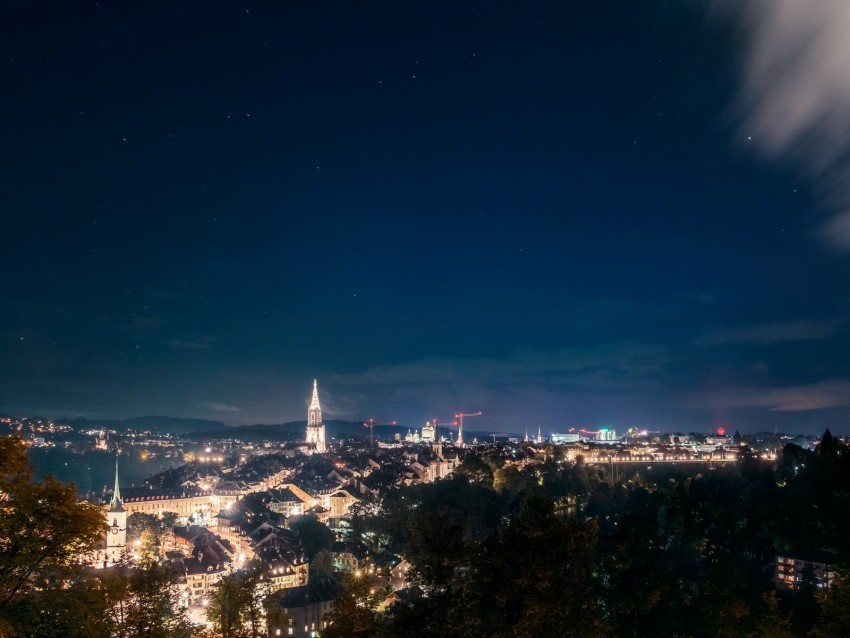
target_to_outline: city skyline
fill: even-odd
[[[850,407],[847,198],[842,188],[850,130],[850,87],[843,73],[847,45],[829,47],[834,65],[814,56],[818,43],[840,42],[850,11],[830,2],[802,17],[791,0],[780,0],[775,20],[762,20],[758,2],[737,11],[730,2],[698,3],[471,3],[451,9],[411,4],[365,7],[211,3],[202,14],[188,6],[10,5],[1,9],[0,63],[12,98],[0,106],[5,126],[1,207],[5,223],[0,300],[0,414],[118,419],[153,414],[220,420],[230,425],[303,420],[312,379],[320,380],[324,418],[417,424],[482,410],[474,430],[518,431],[527,426],[557,432],[573,426],[695,431],[847,432]],[[782,82],[770,74],[777,64],[792,70]]]

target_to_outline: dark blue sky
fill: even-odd
[[[5,2],[0,17],[2,269],[0,296],[0,410],[15,414],[115,417],[154,413],[220,419],[232,424],[303,419],[313,377],[319,378],[326,417],[393,419],[417,428],[426,419],[482,409],[481,429],[563,431],[569,426],[701,430],[713,428],[847,431],[850,401],[848,253],[827,235],[835,214],[821,176],[771,142],[775,127],[757,125],[758,110],[747,97],[747,57],[753,37],[740,17],[705,13],[702,2],[375,2],[371,3]]]

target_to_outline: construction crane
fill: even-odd
[[[370,431],[370,446],[374,446],[374,426],[376,425],[374,417],[369,419],[369,420],[363,423],[363,427],[368,427]],[[389,425],[396,426],[398,421],[392,420],[389,424],[382,424],[384,425]],[[378,423],[378,425],[383,425],[379,423]]]
[[[463,419],[466,417],[470,417],[481,416],[482,412],[481,411],[474,413],[459,413],[454,416],[458,421],[459,430],[458,431],[458,435],[456,443],[458,447],[464,447],[463,432]]]

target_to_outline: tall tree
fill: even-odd
[[[608,629],[600,602],[600,593],[593,576],[594,552],[596,540],[596,528],[592,523],[580,524],[572,520],[562,522],[555,517],[551,501],[533,494],[526,499],[516,519],[506,521],[494,536],[484,543],[464,593],[464,598],[470,601],[466,618],[474,624],[464,629],[470,635],[495,636],[540,636],[547,635],[592,637],[605,635]]]
[[[127,539],[131,541],[139,540],[141,544],[141,556],[146,557],[155,557],[160,554],[165,536],[171,532],[178,519],[178,514],[171,512],[166,512],[158,516],[151,513],[135,512],[127,518]]]
[[[128,578],[128,597],[125,603],[126,613],[122,625],[123,631],[117,635],[128,638],[181,638],[191,636],[191,628],[181,614],[177,612],[177,591],[174,585],[177,580],[177,574],[152,559],[144,559],[130,571]]]
[[[791,629],[791,625],[790,614],[784,614],[780,611],[778,595],[775,590],[769,590],[762,595],[763,606],[758,612],[755,630],[750,634],[750,638],[793,638],[794,635]]]
[[[810,633],[813,638],[830,638],[838,636],[850,636],[850,578],[843,572],[838,572],[831,588],[820,590],[816,595],[820,608],[820,613]]]
[[[107,526],[100,507],[86,503],[77,503],[75,486],[62,484],[47,476],[42,482],[31,482],[31,470],[22,441],[17,438],[0,438],[0,614],[15,597],[24,593],[39,579],[43,579],[54,570],[69,566],[92,549]]]
[[[289,527],[299,533],[304,550],[308,560],[312,560],[319,551],[332,549],[335,541],[335,536],[328,526],[320,522],[315,516],[302,516],[290,523]]]
[[[346,573],[343,579],[343,588],[337,600],[333,611],[328,615],[329,625],[322,633],[322,638],[368,638],[375,635],[378,629],[377,608],[387,594],[382,591],[376,590],[368,575],[357,573]]]
[[[224,576],[213,589],[206,615],[214,628],[222,638],[259,638],[265,620],[263,607],[265,572],[259,564],[250,564],[246,570]]]

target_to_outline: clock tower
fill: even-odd
[[[105,566],[117,563],[121,561],[126,551],[126,530],[127,514],[123,507],[123,499],[121,499],[118,475],[118,460],[116,456],[116,463],[115,482],[113,494],[109,509],[105,513],[108,528],[106,537]]]

